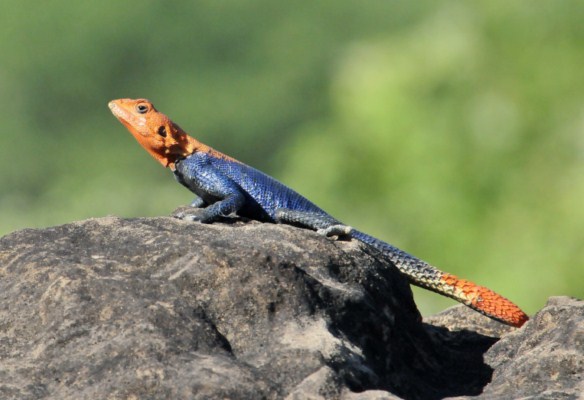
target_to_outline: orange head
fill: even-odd
[[[165,115],[157,111],[151,102],[145,99],[119,99],[111,101],[108,105],[111,111],[149,153],[164,166],[173,169],[176,161],[191,154],[196,150],[198,142],[191,138]]]

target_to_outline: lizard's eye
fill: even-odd
[[[167,135],[166,128],[164,126],[160,126],[157,131],[158,135],[163,136],[161,137],[166,137]]]
[[[148,110],[148,106],[144,104],[138,104],[136,107],[136,111],[141,114],[145,114]]]

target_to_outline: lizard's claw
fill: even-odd
[[[187,214],[177,217],[180,219],[193,222],[203,222],[204,218],[203,220],[202,216],[191,214]]]
[[[353,230],[353,228],[349,226],[340,224],[336,224],[338,225],[332,225],[326,228],[317,230],[317,233],[327,237],[338,236],[338,237],[343,236],[350,236]]]
[[[200,222],[205,223],[209,221],[209,219],[206,213],[200,212],[195,211],[197,210],[191,210],[187,211],[180,211],[173,214],[172,216],[178,219],[195,222]]]

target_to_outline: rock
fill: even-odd
[[[582,380],[582,301],[556,297],[521,330],[506,327],[461,306],[422,322],[406,281],[391,264],[355,241],[332,241],[304,229],[230,219],[209,226],[167,218],[122,219],[110,217],[83,221],[47,229],[18,231],[0,239],[0,398],[5,399],[119,399],[399,399],[436,399],[455,396],[477,396],[487,398],[511,398],[541,394],[569,398],[579,391]]]
[[[485,389],[484,394],[486,398],[505,398],[572,399],[584,399],[584,301],[564,297],[551,297],[545,307],[521,330],[506,335],[485,354],[486,363],[494,369],[492,381]]]
[[[566,297],[551,297],[545,307],[534,316],[520,329],[510,328],[492,321],[486,320],[466,307],[456,306],[438,315],[425,319],[428,323],[447,327],[452,330],[471,329],[484,334],[502,338],[484,353],[485,362],[493,369],[492,380],[484,389],[482,394],[475,398],[494,399],[582,399],[584,392],[584,301]],[[463,400],[469,397],[455,397]]]

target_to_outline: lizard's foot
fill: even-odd
[[[336,237],[345,236],[350,236],[350,235],[353,230],[353,228],[349,226],[340,224],[336,224],[338,225],[332,225],[326,228],[320,229],[317,230],[317,233],[327,237],[338,236]]]
[[[207,213],[204,212],[200,209],[194,209],[196,210],[183,211],[175,212],[172,216],[178,219],[195,222],[209,223],[212,222]]]

